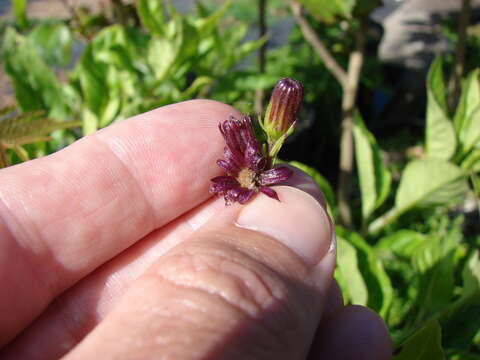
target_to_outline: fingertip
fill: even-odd
[[[310,359],[330,359],[335,360],[339,359],[352,360],[387,360],[392,358],[392,345],[388,330],[383,320],[372,310],[362,306],[355,305],[351,305],[343,308],[327,319],[322,323],[317,331],[310,353]]]
[[[319,263],[328,251],[331,240],[331,225],[325,210],[317,200],[308,193],[298,188],[287,186],[278,186],[274,188],[281,201],[276,201],[261,194],[257,195],[254,200],[242,207],[236,220],[237,226],[266,234],[276,239],[289,248],[303,259],[306,264],[311,267]]]

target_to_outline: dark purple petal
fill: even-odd
[[[258,152],[254,147],[249,147],[246,149],[245,154],[245,162],[247,167],[252,170],[256,172],[262,171],[265,167],[267,163],[266,159],[260,154]]]
[[[245,166],[244,164],[244,160],[243,156],[238,157],[233,154],[228,147],[224,147],[224,153],[225,161],[229,163],[230,167],[234,168],[238,170],[239,170]]]
[[[231,176],[218,176],[213,178],[212,177],[211,181],[216,184],[227,185],[233,185],[231,186],[239,185],[238,181],[233,177]]]
[[[241,187],[239,185],[238,187],[230,188],[225,195],[225,199],[227,203],[236,202],[243,191]]]
[[[245,152],[248,148],[255,148],[256,152],[261,152],[261,147],[258,141],[255,136],[251,119],[247,116],[245,116],[239,121],[240,126],[238,126],[239,130],[238,135],[239,139],[239,143],[240,143],[244,146],[242,150]]]
[[[269,187],[263,186],[259,188],[260,191],[271,198],[275,199],[278,201],[280,201],[276,192],[276,191]]]
[[[225,160],[223,160],[219,159],[218,161],[217,159],[217,165],[227,172],[227,173],[231,175],[237,173],[239,169],[233,164],[232,163]]]
[[[266,171],[262,172],[259,176],[259,183],[263,186],[277,184],[279,183],[287,180],[292,176],[293,172],[292,170],[286,167],[279,167]]]
[[[249,189],[241,188],[241,192],[239,194],[237,198],[237,200],[240,204],[244,204],[248,202],[256,192],[254,189]]]
[[[220,130],[225,139],[227,146],[232,152],[236,156],[240,155],[237,153],[244,153],[248,146],[254,147],[259,153],[261,150],[261,146],[257,140],[256,140],[251,121],[250,117],[244,116],[242,119],[238,120],[232,117],[220,124]]]
[[[243,152],[241,144],[239,144],[237,137],[237,128],[235,125],[236,120],[227,120],[220,124],[220,129],[225,140],[228,149],[237,163],[243,160]]]
[[[210,193],[217,194],[222,194],[227,192],[231,189],[237,187],[241,186],[240,185],[236,179],[230,176],[219,176],[212,179],[211,178],[212,183],[209,188]]]

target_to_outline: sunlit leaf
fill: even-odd
[[[359,270],[366,285],[368,290],[367,301],[367,306],[380,313],[381,317],[386,317],[393,299],[393,289],[389,278],[383,267],[381,260],[376,255],[371,246],[358,234],[354,232],[348,232],[338,226],[336,228],[337,237],[345,239],[351,245],[355,248]],[[337,254],[340,256],[341,249],[339,247]]]
[[[402,213],[412,208],[455,203],[461,200],[469,188],[466,179],[466,174],[462,169],[451,163],[442,160],[432,159],[422,159],[413,161],[408,164],[403,173],[397,193],[395,205],[398,211]]]
[[[350,18],[357,0],[298,0],[297,2],[301,3],[312,15],[318,18],[329,22],[334,20],[337,17],[343,17]]]
[[[66,66],[70,62],[73,39],[73,36],[67,25],[56,22],[54,23],[42,23],[36,26],[28,36],[28,40],[31,45],[35,47],[38,53],[48,64]]]
[[[426,126],[426,137],[425,141],[427,156],[433,158],[446,159],[450,159],[455,152],[456,146],[456,137],[452,122],[449,118],[448,115],[445,97],[445,90],[442,69],[442,62],[439,56],[432,65],[429,71],[427,81],[427,103]]]
[[[212,78],[203,76],[205,77],[200,77],[196,78],[188,88],[183,92],[182,96],[186,99],[192,98],[198,91],[207,85],[211,84],[213,80]]]
[[[163,35],[165,31],[165,26],[166,22],[164,14],[164,0],[137,0],[136,5],[137,12],[142,24],[150,33],[155,34]]]
[[[470,170],[476,173],[480,172],[480,147],[479,149],[475,149],[468,154],[462,162],[461,164],[461,168]]]
[[[416,303],[418,308],[417,319],[417,323],[426,319],[445,308],[450,303],[454,293],[454,280],[456,260],[455,252],[459,245],[460,237],[454,230],[441,235],[433,235],[427,238],[416,250],[412,255],[412,262],[420,278],[418,298]]]
[[[365,221],[377,207],[378,208],[385,200],[389,193],[391,181],[391,175],[383,164],[378,146],[375,139],[365,126],[358,112],[355,118],[353,130],[355,145],[355,155],[360,184],[362,203],[362,216]]]
[[[478,69],[469,74],[464,84],[460,100],[455,113],[454,120],[455,129],[459,137],[462,153],[466,153],[474,146],[480,142],[480,84],[479,80],[480,70]]]
[[[149,64],[152,68],[155,73],[156,80],[159,81],[163,79],[169,70],[171,70],[172,66],[176,59],[178,49],[175,49],[174,45],[171,42],[164,38],[152,38],[149,43],[148,50],[148,60]]]
[[[406,229],[402,229],[398,231],[379,240],[375,247],[379,251],[390,251],[397,255],[409,259],[415,252],[428,238],[427,236],[418,232],[412,230]]]
[[[66,98],[64,95],[62,87],[55,74],[42,59],[40,55],[36,52],[36,48],[23,36],[19,34],[12,28],[8,28],[5,34],[3,45],[3,56],[5,71],[10,78],[14,89],[16,99],[19,106],[23,111],[29,111],[42,110],[47,111],[49,116],[61,118],[65,116],[68,105],[64,102]]]
[[[464,267],[462,274],[463,283],[463,287],[462,298],[471,297],[476,295],[480,295],[480,252],[477,250],[472,253]],[[480,297],[476,299],[480,302]]]
[[[368,300],[368,290],[358,266],[357,255],[357,250],[348,241],[341,237],[337,237],[337,266],[335,271],[335,275],[346,301],[353,304],[366,305]]]
[[[16,24],[21,28],[24,28],[28,26],[28,23],[26,10],[27,4],[27,0],[12,0],[12,6]]]

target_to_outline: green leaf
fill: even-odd
[[[480,214],[480,176],[472,172],[470,175],[470,178],[473,186],[473,190],[477,200],[476,199],[477,203],[478,211]]]
[[[445,308],[451,301],[454,289],[455,260],[456,262],[455,251],[459,247],[460,236],[453,230],[445,234],[432,235],[417,248],[412,257],[412,262],[420,277],[419,291],[416,303],[418,308],[417,319],[417,323],[419,323]]]
[[[31,46],[35,47],[39,55],[50,65],[57,65],[66,66],[70,62],[73,37],[72,33],[66,25],[62,23],[42,23],[37,25],[28,36],[28,40]]]
[[[451,163],[442,160],[434,159],[423,159],[410,162],[404,170],[396,196],[395,206],[398,212],[402,213],[413,208],[419,208],[456,203],[462,199],[468,190],[468,185],[466,181],[466,174],[462,169]]]
[[[155,77],[157,81],[161,81],[171,69],[177,57],[178,48],[176,50],[174,46],[168,39],[162,38],[152,38],[149,43],[147,59],[149,64],[155,73]]]
[[[442,68],[442,61],[439,56],[432,65],[429,71],[427,79],[427,103],[426,126],[426,152],[428,157],[449,160],[455,152],[456,146],[456,137],[452,122],[449,118],[445,98],[445,91]]]
[[[199,91],[207,85],[211,84],[213,80],[212,78],[208,77],[204,76],[206,77],[199,77],[195,79],[192,83],[182,94],[182,98],[187,99],[193,98]]]
[[[480,296],[480,252],[477,250],[472,253],[464,267],[462,273],[463,285],[462,298],[476,298],[479,302],[480,298],[476,296],[478,295]]]
[[[463,152],[466,153],[470,151],[474,147],[480,148],[480,103],[473,111],[470,117],[467,118],[464,124],[464,130],[461,132],[460,137]]]
[[[228,0],[229,1],[225,1],[221,7],[213,13],[201,18],[196,20],[194,24],[197,29],[199,36],[203,37],[211,33],[218,25],[219,21],[224,15],[231,5],[232,1]],[[196,3],[198,8],[200,3],[197,1]]]
[[[393,289],[389,278],[384,269],[380,259],[376,255],[371,246],[359,235],[353,232],[349,232],[338,226],[336,228],[337,238],[342,238],[348,241],[349,244],[354,246],[356,250],[358,266],[368,290],[367,301],[366,305],[376,311],[385,318],[393,300]],[[341,250],[339,247],[337,253],[340,257]]]
[[[355,117],[353,128],[353,133],[355,141],[355,147],[356,153],[355,155],[360,184],[362,203],[362,215],[364,222],[371,215],[373,211],[379,207],[386,199],[390,190],[391,180],[391,175],[383,164],[380,153],[380,150],[373,135],[366,128],[360,115],[357,113]]]
[[[480,68],[469,73],[464,83],[463,84],[461,96],[454,117],[454,123],[455,129],[459,134],[464,127],[465,119],[469,117],[480,103],[480,87],[479,80]]]
[[[471,148],[480,142],[480,83],[479,81],[480,69],[477,69],[469,74],[463,86],[461,97],[454,116],[454,124],[457,135],[460,141],[461,151],[464,154],[468,152]]]
[[[98,129],[102,112],[108,99],[108,89],[104,81],[106,70],[102,65],[95,63],[95,62],[91,53],[91,47],[87,47],[85,50],[81,60],[77,65],[76,72],[78,76],[81,92],[84,101],[82,118],[84,122],[84,126],[83,130],[85,135],[93,133]]]
[[[381,252],[390,251],[397,255],[405,258],[409,260],[419,247],[427,240],[427,236],[412,230],[402,229],[388,236],[381,238],[375,246],[375,249]]]
[[[431,321],[412,335],[402,344],[393,359],[394,360],[442,360],[445,358],[441,344],[441,328],[437,321]]]
[[[43,110],[47,111],[49,116],[56,118],[64,118],[67,111],[67,106],[63,90],[54,72],[50,69],[37,52],[34,46],[23,36],[19,34],[12,28],[8,28],[5,35],[3,45],[3,55],[5,71],[10,78],[14,89],[16,99],[19,106],[23,111],[28,111]]]
[[[476,173],[480,172],[480,149],[476,149],[472,151],[471,151],[467,157],[462,161],[461,166],[464,169],[472,170],[475,174]]]
[[[142,24],[150,33],[154,34],[163,35],[165,32],[165,25],[166,23],[164,15],[164,0],[137,0],[136,7],[138,15]]]
[[[324,195],[328,206],[330,210],[329,213],[336,213],[336,202],[334,192],[330,184],[317,170],[302,163],[297,161],[290,161],[289,164],[298,168],[306,173],[312,177],[317,184]]]
[[[20,28],[26,28],[28,25],[27,13],[26,12],[27,0],[12,0],[13,14],[14,12],[15,21],[16,25]]]
[[[337,237],[337,266],[335,272],[335,277],[338,282],[344,296],[344,300],[353,304],[366,305],[368,300],[368,290],[358,267],[357,254],[355,247],[351,245],[348,241],[341,237]]]
[[[466,180],[467,173],[461,168],[447,161],[437,159],[427,158],[425,159],[415,160],[408,163],[401,177],[399,187],[397,191],[394,208],[389,211],[371,223],[368,228],[369,233],[374,234],[406,212],[412,209],[419,208],[430,208],[437,205],[451,205],[457,203],[462,200],[468,191],[468,184]]]
[[[337,17],[350,18],[356,3],[356,0],[296,0],[300,3],[314,16],[325,21],[329,22],[333,21]]]

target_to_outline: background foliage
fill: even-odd
[[[1,24],[2,65],[11,82],[17,106],[0,110],[0,164],[4,166],[51,153],[104,126],[162,105],[194,98],[208,97],[231,104],[245,112],[251,112],[259,89],[269,90],[280,77],[293,77],[305,83],[306,96],[298,130],[282,156],[312,176],[325,193],[331,215],[337,220],[338,264],[335,275],[343,291],[346,302],[370,306],[386,320],[397,348],[395,359],[480,359],[480,239],[478,224],[480,177],[480,94],[479,71],[468,64],[459,95],[451,108],[447,80],[454,64],[450,56],[440,56],[434,61],[426,78],[426,100],[424,134],[418,138],[378,137],[368,127],[375,122],[371,98],[375,91],[387,92],[394,86],[382,78],[382,66],[375,55],[361,44],[377,40],[368,23],[368,14],[380,3],[375,0],[298,0],[305,8],[296,19],[307,23],[307,27],[294,27],[279,47],[267,48],[267,42],[275,41],[275,31],[258,38],[253,33],[258,11],[247,1],[223,2],[220,7],[216,1],[197,2],[195,11],[184,14],[178,12],[169,2],[138,0],[134,6],[112,1],[113,16],[79,9],[67,20],[52,19],[39,21],[26,18],[26,1],[13,1],[14,19]],[[353,166],[347,201],[352,219],[346,223],[339,206],[337,169],[340,137],[343,132],[340,120],[351,127]],[[345,91],[349,85],[342,81],[342,71],[349,75],[354,54],[361,56],[357,87],[361,96],[354,97],[352,107],[345,110]],[[281,22],[294,17],[283,1],[271,0],[268,4],[267,26],[276,30]],[[308,30],[318,37],[338,68],[339,77],[308,39]],[[469,35],[467,49],[480,49],[478,34]],[[267,62],[262,70],[258,68],[255,56],[257,50],[264,53]],[[446,24],[447,34],[456,42],[457,37],[452,24]]]

